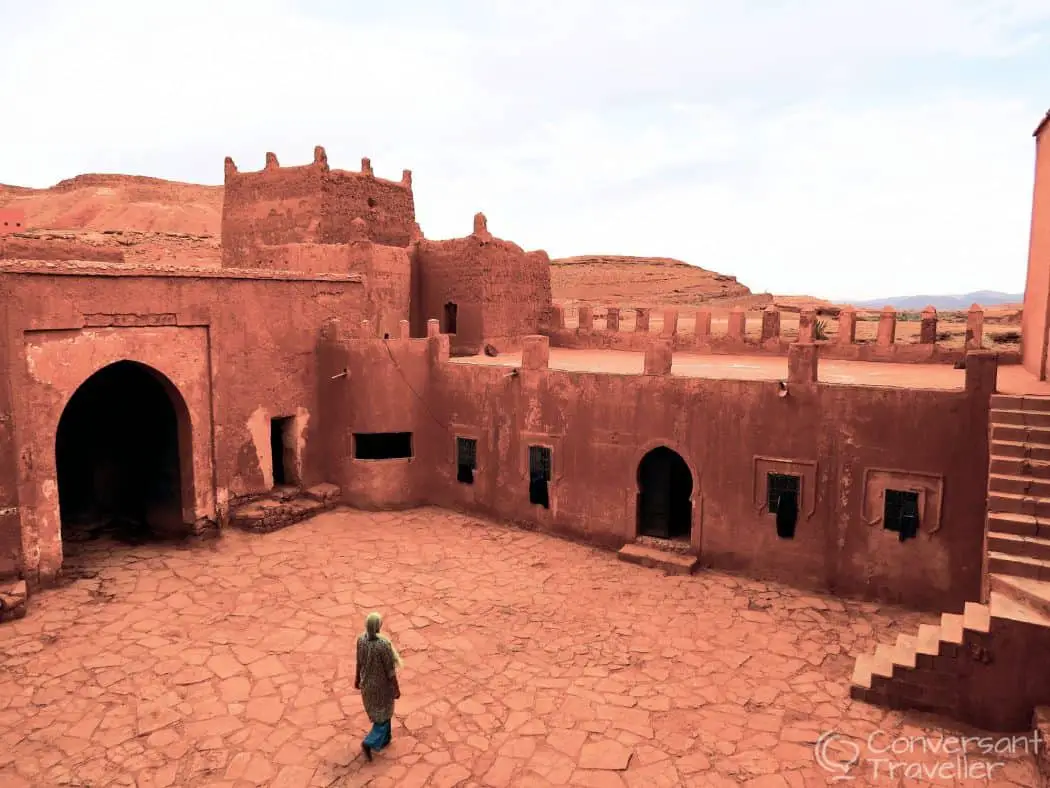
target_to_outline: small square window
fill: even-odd
[[[900,542],[916,537],[919,526],[919,492],[912,490],[905,490],[885,489],[884,496],[883,527],[887,530],[898,533]]]
[[[770,513],[776,514],[778,510],[782,496],[793,496],[797,507],[800,485],[800,477],[796,475],[773,473],[767,473],[767,508]]]
[[[472,438],[456,437],[456,444],[457,481],[464,484],[473,484],[477,465],[477,440]]]

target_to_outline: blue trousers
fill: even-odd
[[[374,723],[372,729],[364,739],[362,743],[372,751],[378,751],[382,749],[390,743],[392,737],[391,728],[391,720],[384,723]]]

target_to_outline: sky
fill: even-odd
[[[118,172],[209,184],[222,183],[224,156],[231,155],[242,170],[261,169],[268,150],[285,165],[309,163],[315,145],[324,145],[333,168],[356,169],[367,155],[377,175],[397,180],[405,167],[412,170],[418,220],[427,238],[469,235],[475,211],[484,211],[493,234],[556,257],[582,254],[665,255],[736,277],[753,290],[857,300],[907,294],[956,294],[981,289],[1022,292],[1027,261],[1035,151],[1032,132],[1050,107],[1050,0],[367,0],[0,0],[0,104],[6,117],[0,137],[0,182],[41,188],[84,172]]]

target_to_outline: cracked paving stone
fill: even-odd
[[[101,540],[68,546],[69,585],[37,594],[27,617],[0,625],[0,787],[97,785],[312,788],[359,785],[452,788],[565,785],[599,788],[717,787],[790,788],[843,785],[815,762],[813,746],[823,732],[835,730],[857,742],[879,730],[886,739],[943,734],[936,720],[871,707],[848,698],[854,656],[932,619],[900,609],[852,602],[715,572],[675,577],[620,562],[614,554],[465,515],[426,507],[415,511],[372,513],[338,509],[262,537],[233,531],[208,546],[119,545]],[[404,660],[392,746],[366,763],[359,742],[370,726],[353,685],[355,641],[370,610],[380,610]],[[1041,785],[1033,757],[967,755],[1001,765],[983,784],[1006,788]],[[862,788],[882,785],[870,775],[858,774],[847,784]]]

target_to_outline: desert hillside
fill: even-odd
[[[618,306],[655,305],[688,306],[716,299],[738,299],[752,297],[750,289],[736,281],[735,277],[712,271],[669,258],[594,255],[552,259],[552,290],[556,302],[566,304],[614,305]]]
[[[73,177],[47,189],[31,189],[0,184],[0,207],[24,210],[28,228],[55,230],[129,231],[184,234],[202,236],[220,234],[223,187],[188,184],[147,177],[97,174]]]

